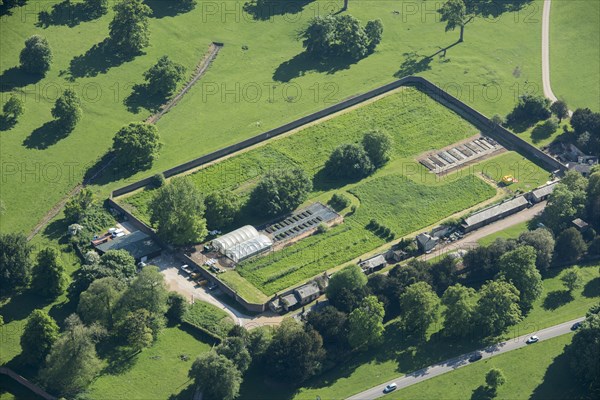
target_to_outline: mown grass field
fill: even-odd
[[[499,238],[506,239],[517,239],[520,235],[528,230],[528,220],[514,225],[506,229],[497,232],[487,236],[479,240],[478,243],[481,245],[487,246]]]
[[[594,44],[600,42],[600,0],[553,0],[551,8],[550,41],[550,52],[551,82],[553,91],[558,98],[565,99],[571,110],[588,107],[596,112],[600,111],[600,53],[599,47]]]
[[[479,386],[485,386],[485,374],[492,368],[500,368],[505,375],[506,383],[497,390],[497,398],[504,399],[524,400],[528,399],[547,400],[554,399],[558,400],[580,398],[587,394],[570,369],[567,357],[563,354],[565,347],[571,343],[573,334],[567,334],[559,337],[543,341],[535,345],[519,349],[475,363],[440,376],[398,391],[385,397],[392,399],[444,399],[453,400],[475,398]]]
[[[85,171],[110,147],[113,135],[124,124],[146,118],[149,112],[145,107],[127,107],[124,103],[132,92],[132,85],[143,82],[142,73],[164,53],[191,71],[202,57],[211,41],[224,42],[225,46],[206,75],[158,125],[164,146],[153,169],[129,175],[127,171],[101,178],[93,189],[103,196],[110,190],[233,143],[394,79],[394,75],[423,74],[488,115],[509,113],[518,94],[526,90],[539,92],[541,71],[539,67],[540,23],[541,8],[537,0],[517,12],[506,13],[494,21],[478,18],[468,26],[464,43],[450,48],[445,58],[423,59],[457,40],[458,32],[445,32],[435,13],[436,1],[356,1],[349,12],[364,22],[379,17],[384,25],[383,40],[374,54],[352,65],[316,65],[302,56],[302,47],[295,35],[313,15],[338,11],[343,0],[309,2],[298,12],[257,20],[243,11],[244,0],[217,3],[200,1],[193,11],[177,13],[164,1],[147,1],[155,13],[150,21],[151,45],[139,57],[121,63],[88,51],[107,37],[112,11],[96,20],[38,26],[37,11],[48,10],[56,3],[39,0],[11,10],[11,14],[2,16],[0,31],[4,43],[0,51],[0,73],[3,83],[15,83],[2,89],[2,102],[6,101],[9,91],[24,95],[27,110],[14,128],[0,133],[0,157],[4,165],[1,197],[7,210],[2,218],[1,231],[27,231],[84,176]],[[72,85],[83,100],[84,118],[68,137],[59,139],[40,128],[51,119],[50,110],[57,93]],[[41,34],[47,38],[54,53],[52,68],[46,77],[36,82],[15,72],[23,42],[31,34]]]
[[[241,398],[249,400],[259,397],[267,399],[313,399],[319,396],[324,399],[343,399],[369,388],[377,384],[385,382],[403,374],[415,371],[426,366],[486,346],[471,337],[463,341],[451,340],[436,332],[442,327],[441,322],[429,330],[429,340],[423,344],[411,343],[399,335],[393,320],[387,324],[383,343],[369,352],[359,354],[333,370],[307,382],[303,387],[295,391],[272,387],[265,392],[260,373],[254,371],[252,376],[244,383]],[[581,266],[584,287],[574,291],[572,297],[559,295],[562,300],[557,302],[554,292],[560,292],[564,290],[559,271],[555,271],[551,276],[544,279],[544,292],[534,305],[530,313],[518,324],[510,328],[508,332],[492,342],[496,342],[517,337],[585,315],[586,311],[600,300],[600,278],[598,270],[600,263]],[[553,302],[547,301],[549,295]]]
[[[185,321],[205,329],[219,337],[226,337],[229,330],[233,327],[234,323],[229,315],[224,311],[211,304],[197,300],[193,305],[190,306],[183,318]]]

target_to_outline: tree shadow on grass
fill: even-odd
[[[193,0],[182,0],[178,1],[168,0],[144,0],[145,4],[152,10],[152,17],[158,19],[166,17],[173,17],[179,14],[186,13],[194,9],[196,5]],[[208,5],[206,11],[210,10]]]
[[[536,387],[531,395],[530,400],[571,399],[578,399],[589,398],[589,394],[585,396],[586,388],[573,375],[568,354],[566,352],[569,346],[565,346],[565,351],[557,356],[548,367],[542,380],[540,385]]]
[[[48,313],[52,318],[56,320],[60,327],[66,318],[72,314],[76,313],[77,306],[79,299],[77,298],[68,298],[67,300],[60,303],[54,304]]]
[[[70,131],[61,126],[57,120],[52,120],[35,129],[23,142],[23,144],[26,148],[43,150],[55,144],[62,139],[66,138],[69,135]]]
[[[19,67],[12,67],[3,71],[2,75],[0,75],[0,92],[9,92],[15,89],[27,86],[39,82],[44,76],[36,74],[31,74],[25,71]]]
[[[253,0],[245,3],[243,7],[244,12],[252,16],[253,20],[262,20],[260,21],[268,20],[275,16],[290,14],[297,14],[302,12],[305,6],[315,0],[288,0],[284,1],[278,0],[266,0],[259,3],[255,0]]]
[[[110,38],[107,38],[91,47],[85,54],[74,57],[70,63],[68,71],[61,71],[60,75],[67,75],[67,79],[72,80],[84,77],[94,77],[102,73],[106,73],[110,68],[117,67],[127,62],[131,61],[138,55],[144,54],[142,52],[130,55],[123,55],[116,51],[115,45],[111,42]]]
[[[355,64],[359,61],[351,58],[338,58],[325,60],[321,59],[317,59],[313,57],[306,52],[302,52],[291,59],[280,64],[275,71],[273,75],[273,80],[280,82],[288,82],[295,78],[302,76],[309,71],[313,71],[321,73],[333,74],[341,70],[349,69],[351,65]]]
[[[100,15],[94,12],[94,10],[89,7],[87,3],[72,3],[68,0],[64,0],[63,2],[53,5],[50,12],[43,10],[38,15],[38,21],[36,24],[37,27],[47,28],[50,26],[59,26],[61,25],[71,27],[76,26],[83,22],[88,22],[100,17]]]
[[[0,307],[0,315],[2,315],[5,323],[8,323],[15,320],[21,320],[27,318],[33,310],[44,307],[52,301],[35,295],[31,290],[26,290],[13,296],[12,296],[9,302]]]
[[[531,136],[533,143],[538,143],[543,140],[549,138],[554,132],[554,130],[548,127],[543,124],[539,124],[535,126],[535,127],[532,131]]]
[[[600,277],[597,277],[587,283],[584,288],[582,294],[583,296],[588,298],[599,297],[600,295]]]
[[[572,293],[568,290],[559,290],[548,293],[543,302],[542,307],[546,310],[554,310],[574,300]]]
[[[4,0],[0,6],[0,16],[4,16],[6,15],[8,16],[13,15],[12,8],[22,6],[28,1],[26,0]]]
[[[471,396],[471,400],[491,400],[495,398],[496,396],[496,391],[492,388],[486,385],[481,385],[474,390],[473,391]]]
[[[192,384],[186,387],[176,394],[173,394],[169,396],[168,400],[188,400],[194,398],[195,388],[196,387]],[[184,385],[187,384],[188,380]]]
[[[93,182],[95,184],[102,185],[119,180],[128,178],[137,173],[151,168],[151,164],[142,168],[122,167],[115,164],[115,153],[111,151],[106,153],[91,166],[87,170],[84,175],[84,184],[89,184]]]
[[[8,117],[5,115],[0,115],[0,131],[6,131],[11,129],[16,125],[17,121],[15,118]]]
[[[161,106],[166,102],[166,97],[152,93],[148,90],[148,86],[143,84],[137,84],[133,86],[132,93],[123,101],[128,110],[133,113],[138,113],[142,108],[154,113],[158,112]]]
[[[100,344],[98,353],[100,357],[107,361],[106,367],[102,370],[102,374],[119,375],[129,371],[135,364],[139,355],[144,353],[135,351],[128,347],[124,346],[119,346],[112,342]]]
[[[408,76],[414,75],[431,69],[431,65],[432,57],[422,57],[413,52],[411,53],[405,53],[402,55],[406,58],[401,65],[399,70],[393,76],[397,78],[402,78]]]
[[[340,188],[350,183],[355,183],[365,178],[350,179],[346,178],[335,178],[330,176],[328,172],[325,168],[321,168],[313,177],[313,186],[314,190],[320,190],[327,191]]]

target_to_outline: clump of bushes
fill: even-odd
[[[395,233],[392,232],[390,228],[383,225],[378,222],[374,219],[371,219],[369,223],[365,227],[370,230],[374,233],[380,237],[384,239],[393,240],[395,237]]]
[[[346,196],[343,194],[339,194],[335,193],[331,198],[328,203],[329,205],[337,211],[339,211],[347,207],[351,204],[351,200]]]
[[[151,179],[151,185],[156,188],[159,188],[165,185],[166,181],[166,180],[163,174],[161,173],[156,173]]]

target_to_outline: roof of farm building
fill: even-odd
[[[532,191],[533,196],[537,198],[541,198],[550,195],[553,191],[558,183],[559,182],[554,182],[556,183],[549,184],[534,190]]]
[[[479,223],[517,208],[525,206],[528,202],[523,195],[516,198],[486,209],[472,215],[464,220],[464,224],[468,226],[471,225],[475,225]]]
[[[152,240],[148,235],[141,231],[136,231],[122,237],[118,237],[96,246],[97,249],[104,253],[110,250],[116,250],[123,249],[130,253],[136,260],[142,258],[142,257],[151,255],[161,251],[161,247]]]
[[[246,225],[222,236],[213,240],[212,243],[216,250],[225,253],[246,241],[259,238],[260,234],[254,227],[250,225]]]
[[[235,262],[238,262],[257,254],[271,247],[273,243],[270,238],[262,234],[258,234],[258,236],[245,241],[235,245],[227,250],[226,250],[224,254]]]

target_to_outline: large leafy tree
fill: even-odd
[[[260,181],[251,194],[250,202],[259,214],[266,216],[277,216],[289,212],[293,210],[306,200],[310,191],[312,190],[312,183],[303,170],[299,168],[276,170],[267,173]]]
[[[238,197],[233,192],[220,191],[222,192],[214,192],[208,195],[205,200],[206,212],[205,211],[207,226],[212,229],[219,229],[230,225],[233,221],[239,210],[240,204]]]
[[[148,310],[142,309],[138,309],[133,312],[129,312],[119,321],[117,330],[120,339],[124,340],[135,352],[140,352],[145,348],[151,346],[154,340],[155,328],[156,328],[154,318]]]
[[[573,267],[564,271],[560,279],[563,283],[569,292],[571,292],[576,289],[581,287],[583,282],[579,268]]]
[[[364,298],[359,306],[351,312],[348,318],[348,340],[351,347],[356,348],[365,348],[378,343],[382,336],[384,331],[383,318],[385,313],[383,305],[375,296],[368,296]]]
[[[116,50],[126,55],[134,55],[140,52],[141,50],[149,45],[149,37],[148,18],[152,13],[151,9],[141,0],[122,0],[114,6],[115,15],[109,26],[109,33],[111,41],[116,46]]]
[[[5,293],[10,293],[15,291],[28,285],[31,277],[32,263],[30,257],[32,248],[27,241],[26,236],[21,233],[9,233],[5,234],[0,234],[0,276],[2,283],[2,288]]]
[[[375,167],[379,168],[385,164],[389,159],[389,155],[391,151],[392,143],[391,137],[386,133],[379,131],[370,131],[372,132],[367,132],[363,138],[362,143],[363,147],[369,158]]]
[[[548,203],[541,216],[541,221],[547,226],[556,234],[558,234],[566,229],[577,214],[577,209],[575,206],[575,198],[574,194],[566,185],[558,184],[549,198]]]
[[[130,311],[138,309],[144,309],[153,314],[164,315],[167,310],[167,304],[168,292],[164,277],[156,266],[149,265],[144,267],[125,292],[121,299],[121,305],[123,310]]]
[[[243,373],[249,368],[252,358],[246,346],[245,340],[240,337],[228,337],[220,344],[215,349],[217,353],[226,357],[230,360],[233,361],[239,371]]]
[[[203,398],[207,400],[233,400],[238,396],[239,390],[242,380],[242,375],[233,362],[226,357],[215,352],[211,351],[199,356],[194,362],[189,372],[189,377],[194,380],[197,387],[203,394]]]
[[[329,305],[319,310],[310,311],[307,316],[307,323],[313,327],[322,336],[323,340],[326,345],[333,345],[344,346],[347,342],[348,329],[347,324],[347,314]]]
[[[95,199],[92,191],[88,188],[84,188],[74,196],[69,199],[65,205],[64,210],[65,219],[66,219],[68,223],[74,223],[79,221],[83,216],[87,210],[95,204]]]
[[[568,117],[569,115],[569,110],[567,105],[565,101],[561,100],[558,100],[553,103],[550,107],[551,112],[559,119],[559,124],[564,119]]]
[[[24,49],[20,52],[20,60],[21,68],[27,72],[33,74],[45,75],[50,68],[53,56],[49,45],[47,41],[44,37],[37,35],[33,35],[26,40]]]
[[[274,334],[268,350],[266,354],[266,360],[274,376],[287,382],[300,383],[319,372],[321,368],[324,358],[325,352],[322,346],[322,337],[314,330],[309,328],[307,329],[300,323],[292,319],[285,319],[279,327],[275,328]]]
[[[37,264],[33,271],[32,288],[39,294],[48,298],[54,298],[63,292],[67,285],[67,277],[65,272],[65,268],[60,257],[59,251],[52,247],[48,247],[37,253]]]
[[[157,232],[160,238],[166,242],[176,245],[185,245],[201,242],[208,234],[204,217],[205,207],[203,196],[195,185],[189,180],[185,178],[174,178],[171,183],[160,188],[151,202],[149,207],[151,211],[150,219],[152,224],[157,227]]]
[[[125,250],[122,249],[118,250],[109,250],[100,257],[100,265],[108,271],[109,276],[113,276],[121,281],[126,282],[134,278],[137,272],[136,267],[135,260],[131,254]]]
[[[173,93],[176,88],[178,83],[184,78],[185,68],[183,65],[173,62],[167,55],[160,57],[155,65],[154,65],[143,74],[146,81],[150,93],[162,96],[167,96]]]
[[[436,322],[439,316],[440,300],[429,284],[422,282],[417,282],[407,287],[404,293],[400,294],[400,304],[402,320],[405,330],[411,333],[420,339],[424,339],[427,331],[431,324]]]
[[[482,286],[479,292],[479,298],[475,313],[476,323],[485,335],[496,335],[501,333],[507,328],[515,324],[521,320],[522,314],[518,304],[519,302],[519,291],[511,283],[501,280],[489,282]]]
[[[534,248],[536,252],[536,266],[539,270],[543,271],[548,269],[552,261],[555,243],[552,233],[547,229],[540,228],[533,231],[529,231],[522,233],[519,237],[519,242]]]
[[[113,277],[107,277],[96,280],[92,282],[87,290],[81,293],[77,310],[82,319],[87,323],[98,322],[111,331],[114,323],[114,317],[115,309],[125,289],[125,284],[121,281]]]
[[[600,230],[600,171],[592,173],[589,177],[587,190],[586,191],[587,196],[586,207],[586,212],[588,216],[589,220],[594,226],[595,228]]]
[[[351,179],[358,179],[363,178],[371,174],[376,169],[363,147],[355,144],[346,144],[338,147],[331,154],[325,165],[325,170],[329,176],[336,178]]]
[[[37,309],[33,311],[28,318],[22,335],[20,341],[22,351],[21,355],[25,363],[39,366],[43,364],[45,359],[53,345],[59,337],[59,328],[53,318],[48,315],[45,311]]]
[[[474,16],[468,13],[465,4],[463,0],[448,0],[438,11],[441,15],[441,22],[446,22],[446,26],[445,28],[446,32],[460,28],[460,36],[458,42],[464,42],[464,29],[467,24],[473,20]]]
[[[366,285],[368,280],[366,276],[358,265],[350,265],[335,273],[330,279],[326,291],[327,297],[331,304],[342,311],[351,312],[360,302],[364,296]]]
[[[148,168],[158,156],[161,145],[158,130],[155,125],[137,122],[134,122],[122,127],[115,135],[113,139],[113,150],[115,154],[117,164],[122,167],[126,167],[134,169],[134,170]]]
[[[464,337],[470,334],[472,331],[477,301],[477,295],[474,289],[463,286],[458,284],[447,288],[442,297],[441,302],[445,307],[443,311],[444,321],[444,333],[450,336],[459,337]]]
[[[574,336],[571,344],[565,351],[569,358],[575,376],[579,378],[585,386],[589,393],[600,393],[600,376],[598,372],[600,369],[600,314],[598,314],[600,307],[596,306],[586,316],[585,320]]]
[[[543,289],[542,278],[535,264],[536,256],[535,249],[530,246],[522,246],[505,254],[499,259],[500,273],[499,275],[509,282],[513,284],[520,294],[520,300],[519,304],[522,311],[527,311],[532,308],[533,303],[541,294]]]
[[[90,14],[91,17],[99,17],[107,13],[108,9],[108,0],[85,0],[86,9]]]
[[[54,117],[61,128],[68,132],[72,131],[80,120],[82,116],[81,102],[75,91],[72,89],[66,89],[60,97],[56,101],[54,106],[51,111],[52,116]]]
[[[587,249],[587,245],[584,240],[580,232],[576,228],[572,227],[565,230],[557,237],[555,248],[555,254],[558,260],[569,262],[574,262],[580,258],[584,254]]]
[[[86,327],[76,315],[71,315],[65,322],[65,330],[54,344],[46,360],[46,366],[40,373],[41,380],[50,391],[66,397],[72,397],[86,388],[101,370],[102,364],[96,353],[95,344],[104,332],[95,326]]]
[[[24,111],[24,101],[20,98],[12,94],[7,101],[3,106],[3,111],[4,117],[9,119],[12,121],[16,122],[20,115],[22,115]]]

